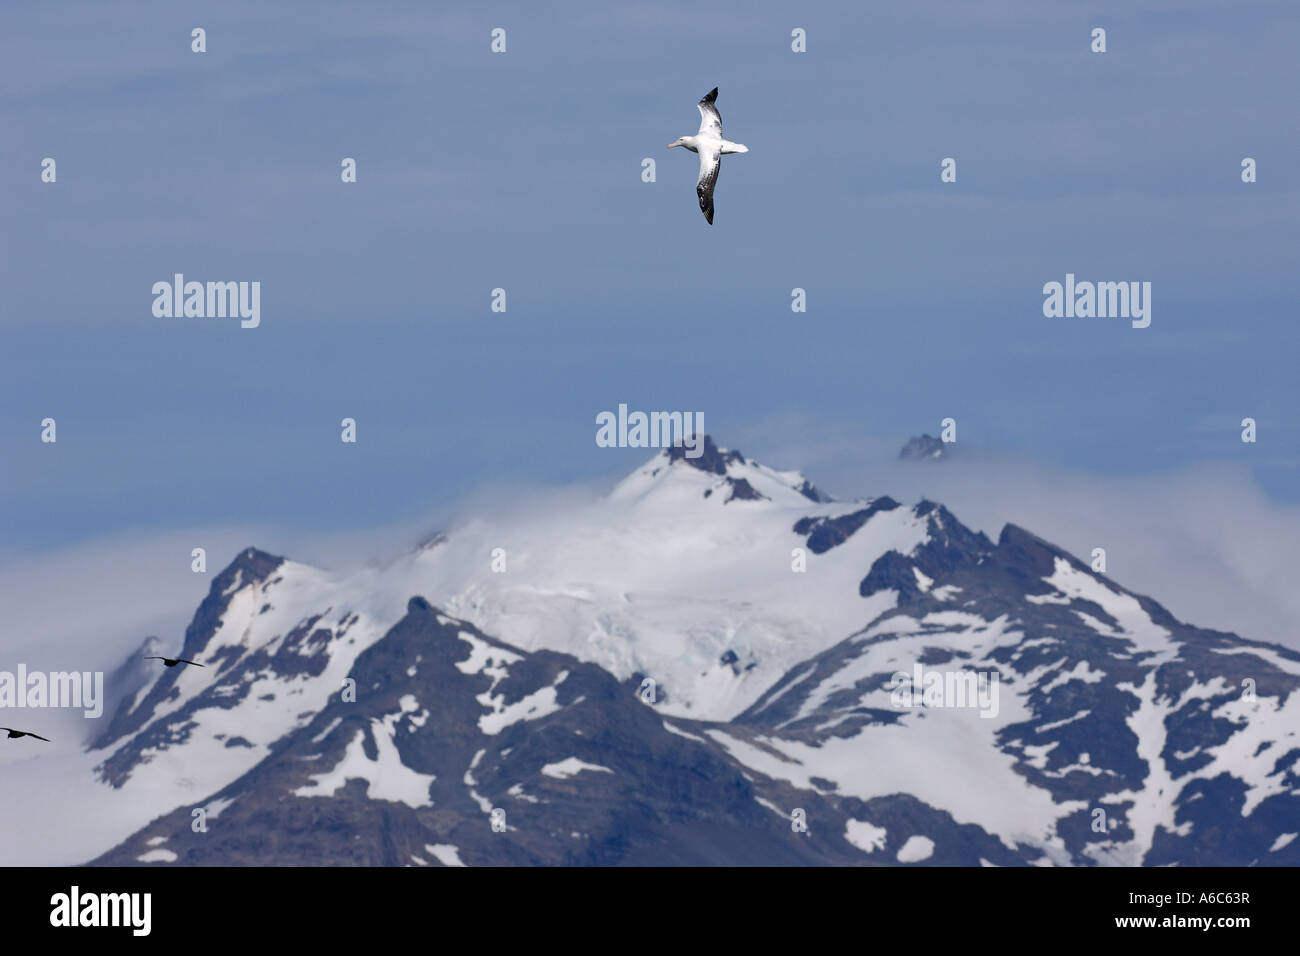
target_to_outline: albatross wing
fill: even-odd
[[[710,149],[701,144],[698,149],[700,164],[699,178],[697,184],[697,193],[701,210],[709,224],[713,224],[714,214],[713,194],[720,167],[720,144]]]
[[[720,139],[722,134],[721,117],[715,105],[719,89],[715,88],[698,102],[697,106],[701,114],[701,123],[697,136]]]

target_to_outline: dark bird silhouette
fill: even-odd
[[[0,727],[0,730],[7,731],[7,738],[14,739],[30,736],[43,741],[50,742],[48,738],[45,738],[37,734],[31,732],[21,731],[12,728],[4,727]]]
[[[196,666],[204,667],[207,666],[190,660],[182,659],[172,659],[164,657],[147,657],[143,659],[151,659],[162,660],[167,668],[174,667],[179,663],[190,664]]]

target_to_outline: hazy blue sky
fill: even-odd
[[[719,441],[847,495],[881,493],[861,477],[907,438],[954,416],[962,448],[1120,480],[1216,464],[1243,465],[1275,503],[1300,503],[1297,309],[1300,7],[1293,3],[1136,2],[1097,4],[949,0],[900,4],[654,3],[634,12],[603,4],[208,3],[6,4],[0,36],[0,283],[0,549],[14,555],[129,532],[257,523],[333,532],[420,516],[489,482],[561,483],[631,471],[648,453],[595,446],[595,414],[613,408],[698,410]],[[154,318],[151,285],[178,272],[190,279],[261,281],[261,327],[242,330],[235,320]],[[1070,272],[1082,279],[1152,282],[1152,326],[1139,331],[1120,319],[1045,319],[1041,286]],[[694,102],[716,84],[725,134],[751,150],[723,161],[712,228],[695,205],[696,157],[664,145],[699,126]],[[358,445],[338,441],[342,417],[358,419]],[[340,183],[342,157],[357,158],[359,183]],[[1108,53],[1089,52],[1092,27],[1108,29]],[[1242,417],[1258,420],[1258,444],[1239,441]],[[38,441],[44,417],[58,420],[57,445]],[[808,313],[790,312],[791,288],[807,289]],[[940,183],[939,162],[954,156],[959,181]],[[492,288],[507,289],[508,313],[489,311]],[[1240,182],[1244,156],[1258,160],[1258,183]],[[208,53],[189,51],[194,26],[206,28]],[[492,28],[507,30],[506,54],[489,51]],[[39,181],[45,156],[57,160],[57,184]],[[807,53],[790,51],[793,28],[807,30]],[[657,183],[640,181],[645,156],[657,160]]]

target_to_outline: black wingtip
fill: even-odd
[[[718,88],[716,87],[703,98],[701,102],[706,103],[712,103],[717,100],[718,92]]]

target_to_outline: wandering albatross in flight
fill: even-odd
[[[694,136],[683,136],[667,147],[681,146],[699,155],[700,163],[697,193],[701,210],[709,224],[713,224],[714,212],[713,194],[720,166],[720,157],[724,154],[749,152],[746,146],[723,139],[720,116],[715,105],[718,92],[716,87],[697,103],[702,119],[698,133]]]

